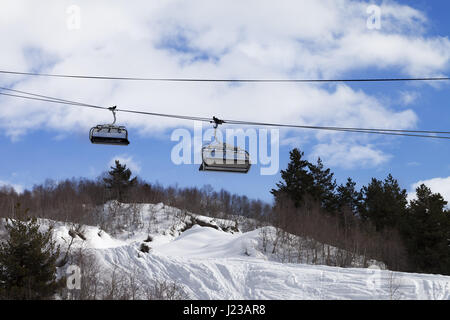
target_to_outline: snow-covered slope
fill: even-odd
[[[106,249],[96,249],[104,264],[110,267],[117,265],[127,269],[135,265],[142,273],[152,277],[171,279],[182,285],[193,299],[367,299],[450,299],[450,277],[434,275],[395,273],[385,270],[354,268],[343,268],[298,264],[286,264],[270,261],[255,249],[257,231],[233,235],[207,227],[195,226],[171,242],[153,247],[149,254],[140,254],[136,246],[128,245]],[[253,248],[249,256],[244,253]]]
[[[214,227],[201,226],[197,224],[192,225],[192,218],[176,209],[159,204],[157,205],[143,205],[140,209],[140,227],[131,231],[125,228],[114,237],[96,227],[83,225],[82,232],[84,240],[77,236],[72,248],[83,246],[94,253],[102,267],[110,270],[118,268],[126,272],[137,272],[142,280],[149,283],[155,279],[165,279],[174,281],[185,290],[191,299],[387,299],[450,299],[450,277],[446,276],[392,272],[387,270],[360,268],[342,268],[318,265],[283,263],[275,261],[261,250],[261,229],[245,232],[223,232],[237,222],[196,216],[196,221],[203,221],[202,225],[208,224]],[[55,230],[56,239],[63,245],[70,241],[68,224],[56,223]],[[143,242],[150,247],[150,252],[144,253],[140,249]]]

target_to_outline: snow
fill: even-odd
[[[255,231],[243,234],[231,234],[208,227],[202,227],[195,224],[192,228],[184,232],[178,237],[172,241],[164,245],[154,247],[155,251],[170,257],[201,258],[236,258],[241,257],[248,250],[256,251],[257,241],[254,239],[259,232]]]
[[[127,243],[118,239],[115,239],[105,232],[98,227],[90,226],[83,226],[83,231],[82,233],[86,240],[82,239],[78,236],[74,242],[75,247],[83,245],[83,247],[94,249],[112,248],[122,246]],[[71,238],[69,234],[70,229],[69,225],[61,224],[60,226],[57,222],[57,227],[55,228],[54,235],[55,239],[60,239],[64,241],[64,244],[70,242]],[[41,222],[41,226],[43,225]]]
[[[141,274],[148,275],[149,280],[154,277],[174,280],[185,288],[192,299],[243,299],[247,300],[264,299],[291,300],[308,299],[450,299],[450,277],[434,275],[395,273],[385,270],[377,270],[358,268],[341,268],[324,266],[297,264],[284,264],[239,254],[238,246],[234,246],[239,241],[228,236],[221,237],[216,246],[206,243],[198,244],[192,249],[188,246],[195,239],[211,239],[211,235],[216,233],[206,227],[199,227],[190,234],[158,248],[148,254],[138,255],[137,248],[129,245],[106,249],[101,249],[97,252],[103,263],[111,268],[115,265],[127,269],[135,265]],[[226,239],[230,240],[231,248],[225,248]],[[217,252],[210,252],[214,247]]]
[[[191,299],[242,299],[246,300],[269,299],[283,300],[318,299],[438,299],[450,300],[450,276],[394,272],[377,268],[342,268],[329,266],[279,262],[261,250],[261,229],[244,232],[226,232],[221,229],[234,224],[230,221],[216,218],[194,216],[198,220],[210,223],[213,227],[194,225],[189,227],[194,215],[185,214],[180,210],[163,205],[144,204],[140,208],[142,223],[139,228],[125,230],[113,236],[95,226],[81,226],[82,234],[85,240],[78,236],[74,238],[73,247],[83,246],[93,252],[102,266],[110,270],[119,268],[127,272],[137,272],[141,278],[149,283],[155,279],[165,279],[174,281],[185,289]],[[55,224],[55,239],[63,246],[67,246],[71,238],[68,234],[71,225],[60,222],[52,222],[41,220],[45,224]],[[150,253],[143,253],[139,249],[143,242],[150,247]],[[144,242],[150,234],[152,238],[152,242]],[[274,227],[264,227],[269,230]]]

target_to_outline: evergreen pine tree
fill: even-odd
[[[403,229],[409,252],[416,270],[422,272],[440,273],[450,275],[450,249],[449,245],[450,233],[450,219],[449,212],[444,210],[447,203],[439,193],[435,194],[426,186],[423,184],[416,189],[416,195],[417,199],[411,201],[410,206]]]
[[[312,185],[309,185],[308,192],[315,200],[320,202],[321,206],[329,212],[333,212],[337,209],[335,193],[336,183],[333,179],[334,175],[329,168],[325,169],[322,161],[319,156],[316,164],[309,163],[308,166],[312,180]]]
[[[62,285],[62,281],[56,281],[56,263],[60,252],[52,238],[52,230],[51,226],[46,232],[39,231],[39,225],[36,218],[26,218],[26,210],[23,214],[20,210],[20,205],[16,205],[16,219],[6,219],[5,228],[7,232],[7,239],[5,243],[0,244],[0,299],[25,300],[32,300],[51,299],[52,297]]]
[[[343,227],[345,240],[347,238],[352,227],[354,227],[359,219],[359,211],[358,211],[362,197],[361,192],[356,190],[356,183],[350,178],[348,178],[346,184],[342,184],[337,187],[335,198],[336,200],[336,211],[338,215],[341,226]]]
[[[126,168],[126,165],[121,165],[119,161],[115,159],[115,167],[111,167],[111,171],[108,171],[109,177],[103,179],[107,189],[111,190],[111,195],[112,199],[118,200],[120,202],[124,202],[126,199],[127,193],[131,187],[135,185],[137,181],[137,177],[131,178],[132,173],[130,169]]]
[[[384,182],[373,178],[369,186],[364,186],[362,190],[363,200],[360,206],[360,213],[363,218],[372,222],[375,226],[377,231],[381,231],[386,227],[396,228],[400,227],[403,218],[406,212],[407,206],[407,193],[405,189],[401,189],[397,180],[393,178],[390,173]]]
[[[296,147],[290,153],[290,161],[286,170],[281,170],[281,176],[283,180],[276,184],[277,189],[272,189],[271,192],[275,197],[275,201],[278,205],[286,196],[293,201],[296,207],[302,206],[305,195],[313,184],[314,180],[308,170],[309,162],[303,159],[304,153],[299,151]]]
[[[336,198],[337,206],[338,210],[342,210],[346,208],[352,212],[354,216],[358,215],[358,210],[362,197],[361,192],[356,190],[356,183],[349,177],[345,185],[341,184],[341,185],[337,187]]]

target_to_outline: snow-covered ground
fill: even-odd
[[[256,242],[257,232],[253,231],[248,233],[232,235],[206,227],[195,226],[169,243],[154,246],[151,253],[138,256],[137,246],[129,245],[107,249],[99,249],[104,263],[111,266],[115,264],[128,269],[130,265],[137,266],[141,272],[152,276],[171,279],[184,286],[192,298],[197,299],[364,299],[450,299],[450,277],[431,275],[400,273],[393,273],[386,270],[355,268],[342,268],[312,265],[279,263],[267,260],[264,255],[255,251],[248,256],[244,252]]]
[[[185,290],[191,299],[296,299],[450,299],[450,277],[438,275],[418,274],[394,272],[377,268],[342,268],[319,265],[284,263],[275,261],[261,250],[261,229],[245,232],[226,232],[221,230],[236,224],[232,221],[197,216],[198,220],[217,226],[213,228],[196,224],[187,228],[186,221],[191,219],[178,210],[161,204],[155,205],[148,204],[140,207],[141,228],[125,231],[126,227],[114,237],[96,227],[83,225],[82,231],[85,241],[77,236],[72,248],[82,246],[94,253],[101,265],[107,269],[119,268],[126,272],[137,272],[142,280],[150,282],[155,279],[165,279],[174,281]],[[55,223],[55,237],[63,246],[70,241],[69,226],[63,223]],[[150,252],[144,253],[140,249],[143,242],[150,247]],[[148,241],[149,234],[153,240]]]

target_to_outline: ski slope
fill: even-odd
[[[355,268],[341,268],[315,265],[293,264],[284,264],[268,260],[264,255],[254,250],[249,256],[245,253],[256,241],[257,231],[232,235],[207,227],[195,226],[172,241],[156,246],[149,254],[140,254],[136,245],[127,245],[105,249],[97,249],[97,253],[103,264],[110,267],[117,265],[127,269],[135,265],[142,273],[152,277],[171,279],[182,285],[193,299],[244,299],[248,300],[263,299],[292,300],[307,299],[443,299],[450,300],[450,277],[435,275],[400,273],[393,273],[387,270]]]
[[[108,270],[118,268],[124,271],[137,273],[144,282],[164,279],[174,281],[184,289],[191,299],[243,299],[247,300],[266,299],[286,300],[333,299],[395,299],[419,299],[423,300],[436,299],[450,300],[450,277],[438,275],[403,273],[386,270],[365,268],[342,268],[319,265],[284,263],[275,261],[260,249],[260,229],[244,232],[225,232],[223,227],[234,223],[226,220],[197,216],[198,221],[207,222],[214,227],[201,226],[197,224],[186,227],[186,220],[180,219],[179,210],[159,204],[155,205],[142,205],[140,211],[143,224],[137,229],[124,228],[119,234],[113,236],[94,226],[83,226],[84,239],[76,237],[72,247],[82,247],[94,253],[102,267]],[[55,238],[62,246],[67,245],[69,238],[68,233],[70,228],[68,224],[56,222],[55,227]],[[144,243],[151,247],[148,253],[141,252],[140,247]],[[152,240],[147,241],[150,233]]]

